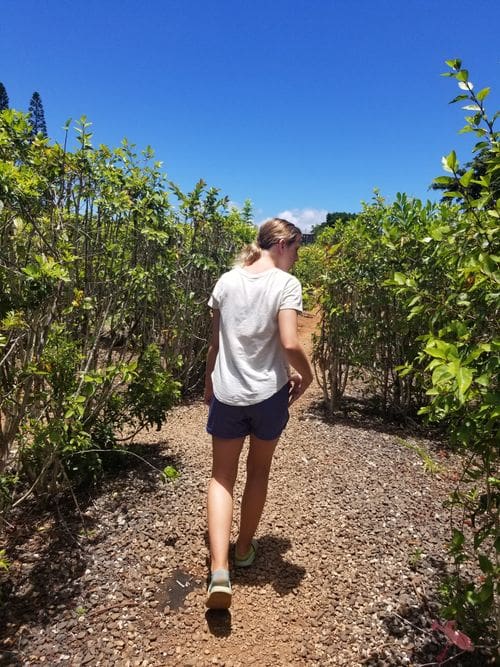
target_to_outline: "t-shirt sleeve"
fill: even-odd
[[[219,279],[216,284],[209,298],[208,302],[208,306],[212,309],[220,309],[220,302],[222,287],[221,283],[221,279]]]
[[[279,310],[292,309],[301,313],[303,309],[302,300],[302,290],[300,282],[294,276],[290,276],[290,278],[285,285],[283,290],[279,307]]]

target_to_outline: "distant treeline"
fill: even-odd
[[[40,94],[36,91],[31,96],[28,111],[30,124],[32,128],[33,137],[39,134],[47,138],[47,128],[45,118],[44,109]],[[0,111],[2,111],[10,108],[9,98],[4,84],[0,81]]]

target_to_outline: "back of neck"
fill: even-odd
[[[262,273],[271,269],[275,268],[275,264],[271,257],[263,255],[257,260],[253,263],[249,265],[243,266],[244,270],[250,273]]]

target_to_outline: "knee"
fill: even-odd
[[[269,478],[270,470],[271,465],[257,465],[248,461],[247,465],[246,470],[247,481],[254,483],[258,483],[267,484]]]
[[[228,491],[232,492],[235,484],[236,479],[236,475],[234,472],[225,470],[212,470],[212,480],[224,487]]]

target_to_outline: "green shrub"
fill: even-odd
[[[461,168],[454,150],[442,159],[446,175],[435,180],[445,193],[442,204],[423,203],[399,193],[393,204],[386,204],[379,196],[355,219],[332,227],[323,241],[328,255],[321,288],[322,325],[314,346],[314,358],[327,404],[333,410],[339,404],[348,378],[359,372],[371,385],[371,390],[392,413],[420,406],[420,415],[447,428],[450,440],[464,455],[463,476],[450,498],[452,533],[449,549],[456,569],[444,586],[445,614],[454,619],[477,641],[489,637],[491,628],[496,626],[497,646],[500,642],[500,531],[499,424],[500,410],[500,341],[497,330],[500,319],[500,201],[497,194],[500,171],[499,133],[494,129],[498,113],[488,116],[484,104],[490,89],[475,90],[459,60],[452,60],[446,75],[456,79],[461,93],[452,102],[467,102],[464,107],[470,114],[462,131],[474,133],[477,139],[468,168]],[[482,575],[470,576],[472,563]]]
[[[318,306],[319,292],[321,281],[325,268],[325,251],[322,245],[315,243],[314,244],[301,247],[299,253],[299,258],[294,267],[293,273],[301,281],[303,292],[303,306],[305,310],[312,310]]]
[[[496,624],[497,644],[500,644],[500,562],[499,512],[500,508],[499,450],[498,427],[500,412],[500,340],[498,336],[498,323],[500,319],[500,246],[499,237],[500,203],[496,184],[500,168],[499,133],[493,128],[498,113],[490,119],[483,105],[490,89],[484,88],[476,93],[467,73],[458,60],[446,61],[451,70],[447,75],[455,78],[462,92],[452,102],[469,102],[464,108],[472,112],[463,131],[474,133],[479,138],[472,152],[481,155],[480,170],[461,170],[454,150],[442,160],[447,175],[435,179],[446,188],[445,197],[456,201],[459,211],[450,207],[450,214],[430,224],[426,230],[414,230],[413,243],[422,250],[417,266],[390,280],[398,298],[405,298],[409,318],[425,316],[425,327],[420,333],[418,354],[408,365],[408,371],[424,366],[428,384],[427,394],[429,403],[420,411],[431,420],[447,424],[451,442],[465,454],[463,475],[449,502],[452,513],[452,533],[450,551],[455,563],[454,576],[447,582],[445,614],[456,619],[476,638]],[[471,578],[465,566],[473,561],[482,573],[481,578]],[[437,275],[445,276],[445,282],[432,279]]]
[[[186,195],[163,175],[150,147],[140,153],[125,139],[119,148],[93,147],[90,125],[84,117],[77,126],[78,150],[67,151],[68,123],[64,145],[53,144],[46,138],[32,137],[26,116],[12,110],[0,112],[0,409],[0,459],[4,465],[11,463],[10,454],[20,444],[19,470],[39,492],[67,486],[68,480],[95,479],[101,466],[96,453],[87,450],[112,446],[118,429],[160,426],[179,393],[195,392],[201,385],[210,325],[208,296],[220,272],[231,265],[235,252],[254,234],[248,202],[242,212],[230,207],[227,199],[201,181]]]
[[[134,377],[127,388],[127,403],[131,417],[136,419],[141,425],[156,426],[159,430],[166,418],[166,414],[179,397],[180,384],[173,379],[171,373],[163,369],[158,345],[151,344],[144,351],[140,357]]]
[[[325,262],[319,293],[322,312],[321,328],[314,345],[314,359],[327,405],[331,411],[339,407],[349,377],[361,377],[384,411],[397,415],[409,415],[423,402],[423,392],[420,378],[415,374],[401,377],[397,369],[415,356],[418,346],[416,339],[420,331],[419,319],[407,320],[404,299],[397,297],[386,282],[394,273],[414,265],[418,250],[410,241],[412,228],[421,227],[441,215],[440,207],[408,198],[401,193],[394,204],[388,206],[378,194],[373,203],[364,205],[361,214],[348,221],[342,221],[322,233],[318,240],[324,249]],[[397,247],[390,240],[398,232],[402,239]]]

